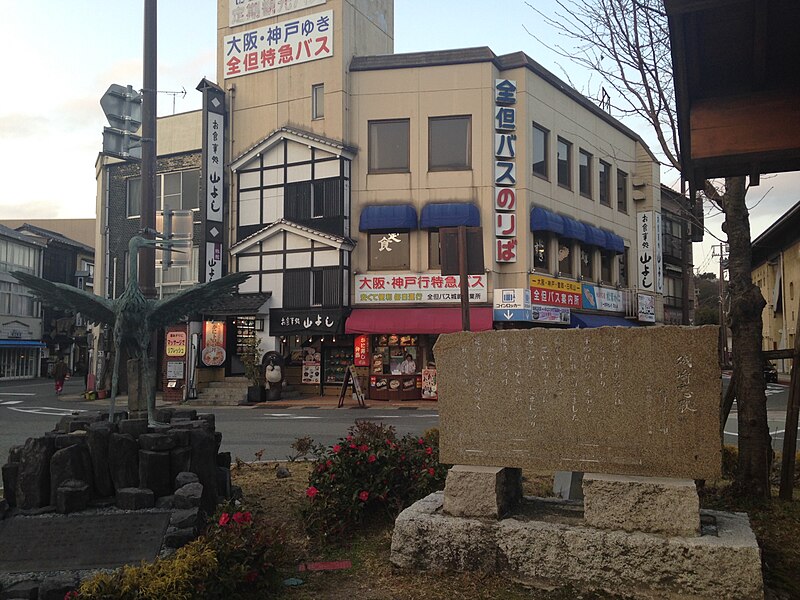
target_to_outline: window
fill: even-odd
[[[18,270],[34,274],[39,272],[40,251],[36,248],[22,245],[9,240],[0,240],[0,271],[7,272]]]
[[[312,269],[311,274],[311,291],[310,306],[322,306],[324,298],[324,284],[323,269]]]
[[[385,233],[368,233],[369,258],[368,269],[373,270],[408,270],[410,266],[410,232],[389,232]]]
[[[31,295],[29,295],[28,289],[19,284],[7,282],[0,282],[0,314],[4,315],[23,316],[35,316],[35,310],[34,301]]]
[[[369,173],[409,172],[409,119],[399,119],[396,120],[370,121],[368,125],[369,129]]]
[[[571,240],[567,239],[560,239],[558,242],[558,270],[561,275],[573,275],[571,249]]]
[[[601,250],[601,281],[608,284],[612,283],[612,269],[614,254],[613,252],[605,250]]]
[[[548,160],[547,162],[548,148],[549,132],[545,129],[534,123],[533,126],[533,173],[544,178],[548,178]]]
[[[592,196],[592,190],[591,179],[592,175],[591,170],[592,155],[584,150],[579,150],[579,191],[581,195],[591,198]]]
[[[441,261],[440,236],[438,230],[429,230],[428,265],[428,269],[441,269]]]
[[[127,217],[138,217],[141,213],[141,178],[133,178],[127,180]]]
[[[533,268],[539,271],[550,271],[550,248],[551,234],[544,232],[533,232]]]
[[[324,116],[324,84],[318,84],[316,85],[312,85],[312,119],[322,119]]]
[[[429,118],[429,170],[433,171],[440,170],[463,170],[471,168],[471,116],[463,116],[441,117]]]
[[[590,246],[581,244],[580,247],[580,273],[582,278],[588,280],[594,280],[593,250]]]
[[[625,246],[624,253],[620,255],[619,262],[619,275],[618,284],[623,288],[628,288],[628,270],[629,248]]]
[[[611,206],[610,193],[610,181],[611,165],[601,160],[600,159],[598,168],[599,182],[599,200],[600,204],[610,207]]]
[[[627,213],[627,181],[628,175],[624,172],[620,170],[617,170],[617,207],[619,212]]]
[[[340,267],[325,267],[310,269],[289,269],[284,272],[283,287],[283,308],[293,308],[328,307],[341,306],[344,280]]]
[[[557,148],[557,158],[558,180],[558,184],[567,188],[571,188],[571,143],[568,142],[558,137]]]
[[[156,264],[156,285],[160,290],[159,297],[168,297],[177,293],[183,289],[192,286],[198,282],[199,250],[198,246],[194,246],[190,249],[191,255],[189,258],[190,266],[180,267],[172,266],[166,269],[160,265]]]

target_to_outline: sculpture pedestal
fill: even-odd
[[[146,418],[148,405],[147,394],[147,388],[143,379],[141,367],[139,359],[129,359],[127,363],[128,387],[128,406],[129,418],[133,419],[140,418]],[[148,359],[151,376],[155,377],[156,366],[154,359]]]

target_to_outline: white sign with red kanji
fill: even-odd
[[[431,275],[384,274],[378,275],[360,274],[355,276],[355,303],[362,304],[406,303],[460,303],[460,278],[456,276]],[[487,302],[487,280],[485,275],[468,275],[469,301],[477,303]]]
[[[224,77],[231,78],[325,58],[333,56],[333,11],[327,11],[230,35],[224,37],[223,51]]]
[[[251,22],[272,18],[284,14],[305,9],[322,4],[325,4],[326,0],[229,0],[229,27],[233,27]]]

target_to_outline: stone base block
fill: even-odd
[[[515,506],[522,498],[521,470],[513,468],[454,465],[447,473],[444,495],[444,511],[451,516],[500,518]]]
[[[582,484],[584,473],[572,471],[555,471],[554,476],[553,491],[556,497],[566,500],[584,500]]]
[[[591,527],[679,536],[697,536],[700,532],[699,497],[693,480],[586,473],[583,481],[585,523]]]
[[[703,511],[703,515],[716,520],[717,534],[697,537],[668,537],[653,534],[606,530],[549,521],[509,518],[498,521],[447,516],[442,509],[444,497],[441,491],[419,501],[401,513],[395,522],[390,561],[398,567],[438,570],[497,572],[503,570],[531,583],[552,586],[570,585],[585,590],[604,590],[613,594],[656,599],[728,599],[737,600],[764,599],[759,547],[745,514]]]

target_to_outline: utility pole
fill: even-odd
[[[724,368],[728,366],[727,355],[727,326],[724,305],[726,292],[724,274],[727,266],[728,244],[719,244],[712,247],[712,256],[719,256],[719,311],[720,333],[720,365]]]
[[[155,228],[156,171],[157,135],[156,127],[157,95],[157,0],[144,0],[143,70],[142,109],[142,153],[141,176],[141,210],[140,225],[145,237],[152,239]],[[139,261],[139,285],[146,298],[156,298],[155,279],[155,248],[149,247],[141,250]]]

